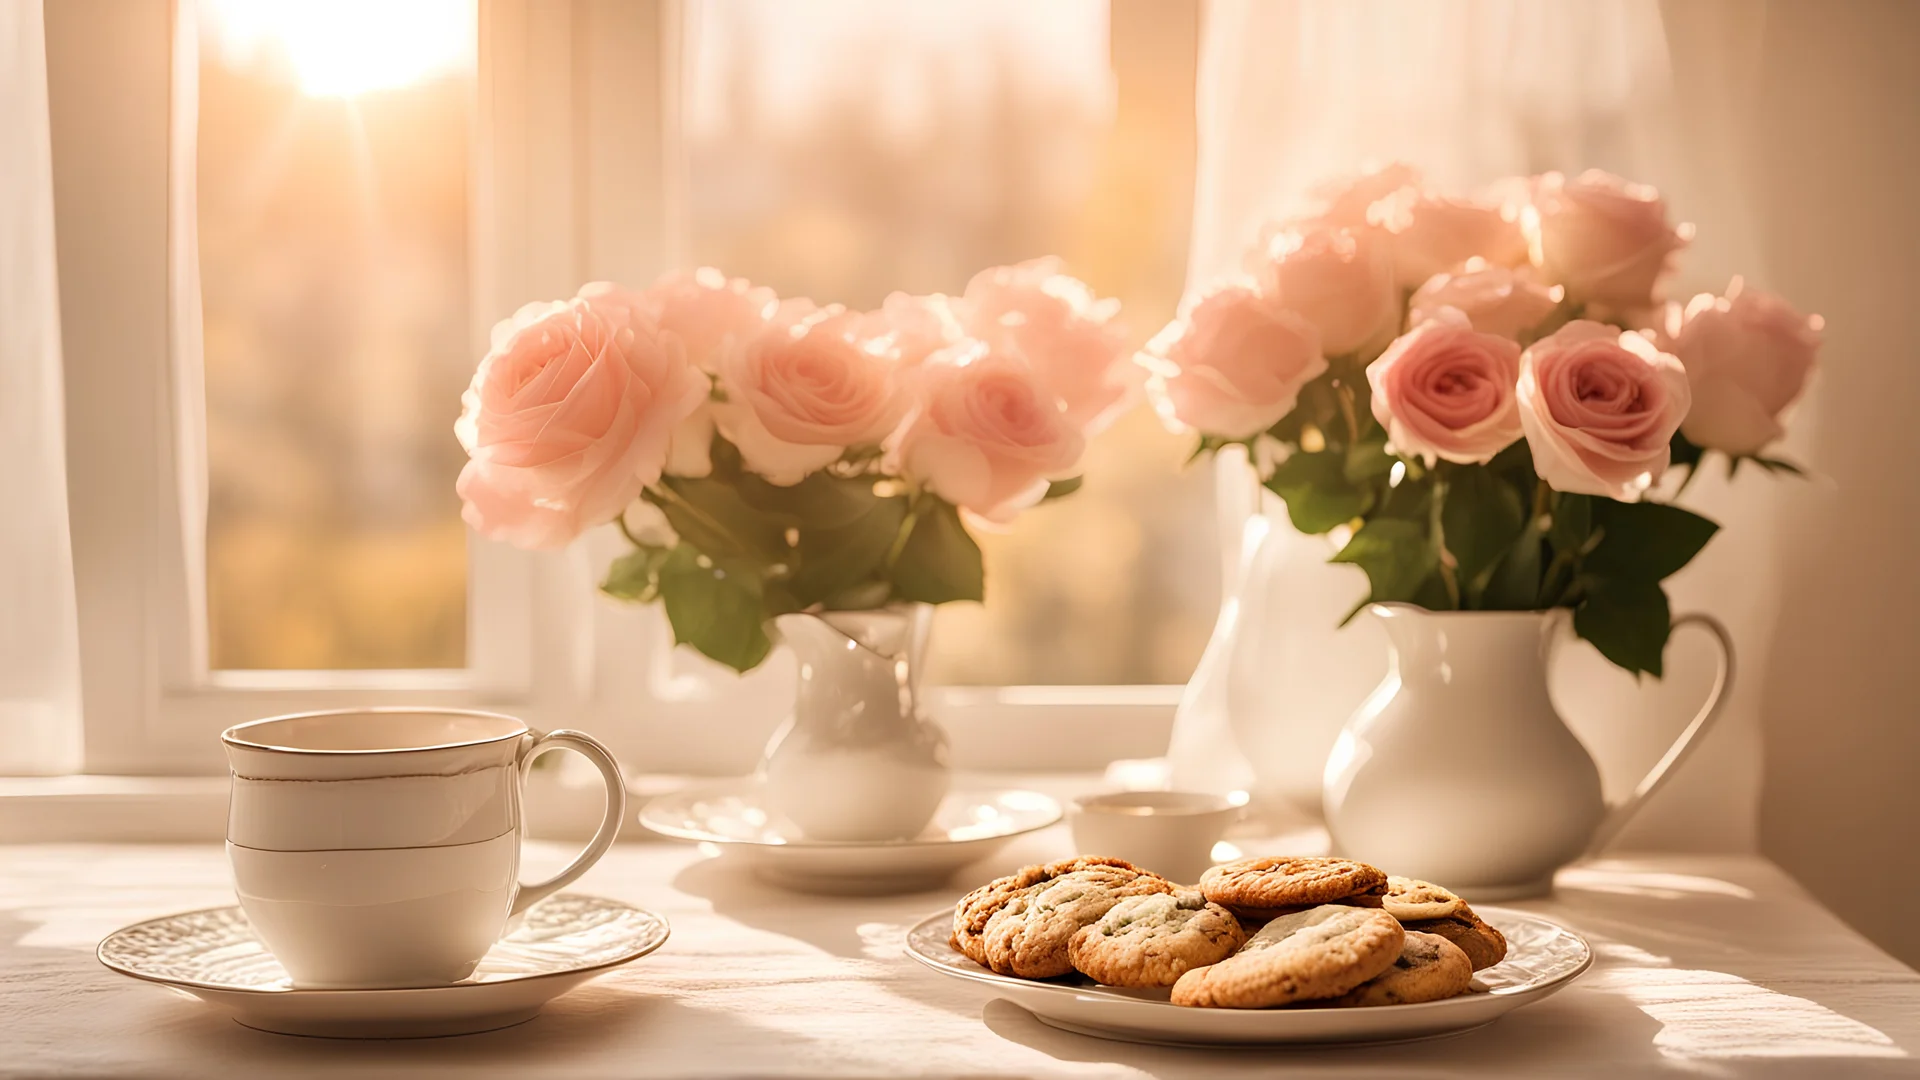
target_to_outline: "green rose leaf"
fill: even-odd
[[[603,592],[617,599],[639,602],[649,602],[657,596],[657,575],[670,554],[670,549],[644,545],[619,557],[612,562],[600,587]]]
[[[1347,449],[1343,470],[1345,478],[1356,483],[1362,483],[1388,476],[1399,459],[1386,451],[1386,434],[1376,429],[1361,440],[1353,443]]]
[[[1528,523],[1493,571],[1480,598],[1484,610],[1524,611],[1537,609],[1543,568],[1542,555],[1542,534],[1533,523]]]
[[[793,525],[835,528],[851,524],[869,512],[879,498],[874,494],[872,477],[836,477],[824,472],[814,472],[796,484],[788,486],[775,485],[752,473],[743,472],[729,480],[737,489],[743,502],[761,513],[778,517]]]
[[[1371,586],[1370,597],[1371,602],[1416,600],[1423,584],[1438,568],[1438,557],[1424,530],[1417,523],[1395,518],[1378,518],[1364,524],[1330,561],[1358,565],[1367,575]]]
[[[1455,560],[1457,577],[1468,598],[1477,599],[1485,588],[1497,563],[1512,549],[1527,522],[1521,496],[1511,485],[1484,468],[1470,467],[1448,471],[1441,517],[1444,544]]]
[[[1629,580],[1648,584],[1660,582],[1688,563],[1719,529],[1717,523],[1673,505],[1649,502],[1623,503],[1599,497],[1591,502],[1593,523],[1601,532],[1600,542],[1582,563],[1583,572],[1604,580]]]
[[[1593,522],[1591,496],[1565,493],[1555,493],[1551,513],[1552,521],[1548,536],[1555,552],[1578,553],[1591,534]]]
[[[800,530],[794,561],[795,571],[787,583],[801,608],[825,601],[878,576],[901,531],[909,502],[903,495],[870,500],[866,514],[838,527],[805,527]]]
[[[934,604],[965,600],[981,601],[984,597],[984,571],[981,551],[965,529],[954,506],[929,496],[915,515],[908,534],[890,571],[897,599]]]
[[[1080,489],[1084,481],[1084,476],[1077,476],[1050,482],[1047,490],[1043,497],[1043,501],[1061,498],[1072,494]]]
[[[658,490],[649,490],[647,498],[661,509],[680,538],[711,558],[722,561],[736,559],[767,563],[785,561],[789,550],[785,539],[786,523],[771,517],[744,500],[739,489],[729,481],[713,477],[698,479],[667,477],[660,481]]]
[[[1346,476],[1344,455],[1333,451],[1314,452],[1296,452],[1279,464],[1265,485],[1284,500],[1289,517],[1296,529],[1306,534],[1322,534],[1364,513],[1372,503],[1371,489],[1353,484]]]
[[[766,633],[761,582],[748,572],[733,572],[719,562],[701,567],[699,553],[684,543],[673,549],[659,569],[659,592],[677,643],[690,645],[711,658],[743,673],[765,659],[773,644]]]
[[[1636,675],[1644,671],[1660,678],[1664,648],[1671,628],[1668,600],[1658,583],[1627,580],[1607,580],[1588,583],[1585,600],[1574,610],[1574,628],[1578,635],[1592,643],[1609,661]]]

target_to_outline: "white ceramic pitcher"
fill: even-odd
[[[781,638],[799,660],[794,712],[773,737],[760,769],[768,804],[810,841],[847,842],[903,840],[917,836],[931,820],[951,785],[944,729],[922,712],[916,676],[931,609],[922,605],[903,605],[879,610],[780,615],[775,621]]]
[[[1588,752],[1556,712],[1548,694],[1548,659],[1567,628],[1567,612],[1434,612],[1406,604],[1375,604],[1368,610],[1387,627],[1393,660],[1387,677],[1348,721],[1325,766],[1324,807],[1335,853],[1379,865],[1390,872],[1439,882],[1474,899],[1516,898],[1547,893],[1556,868],[1605,845],[1686,756],[1721,712],[1732,678],[1733,646],[1725,627],[1704,613],[1676,617],[1672,627],[1701,626],[1721,644],[1721,664],[1709,698],[1628,798],[1612,807],[1604,802],[1598,769]]]

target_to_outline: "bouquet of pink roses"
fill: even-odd
[[[1822,322],[1736,280],[1724,296],[1702,295],[1681,306],[1660,301],[1658,283],[1692,230],[1671,225],[1658,192],[1600,172],[1509,179],[1464,199],[1430,190],[1412,168],[1397,164],[1332,193],[1317,216],[1269,227],[1247,259],[1247,275],[1200,296],[1140,354],[1158,410],[1177,427],[1198,431],[1202,452],[1241,443],[1299,530],[1342,540],[1334,559],[1365,570],[1372,601],[1406,601],[1432,610],[1573,610],[1573,628],[1621,668],[1658,675],[1671,621],[1662,582],[1701,550],[1718,526],[1657,497],[1669,467],[1697,470],[1708,451],[1775,471],[1799,470],[1764,453],[1813,371]]]
[[[892,295],[873,313],[786,299],[710,268],[667,275],[644,291],[592,283],[570,300],[530,304],[497,326],[467,394],[456,432],[471,458],[457,481],[465,520],[483,535],[528,548],[560,548],[593,526],[617,522],[634,547],[612,564],[602,588],[616,598],[662,602],[679,641],[744,672],[771,650],[766,622],[788,612],[873,609],[896,603],[983,599],[983,562],[967,524],[1008,522],[1020,510],[1074,489],[1086,439],[1127,402],[1132,383],[1117,307],[1046,259],[980,272],[960,297]]]

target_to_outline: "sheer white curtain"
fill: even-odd
[[[80,761],[78,646],[67,511],[63,397],[53,222],[54,216],[42,6],[37,0],[13,0],[0,5],[0,463],[0,619],[0,773],[72,771]]]
[[[1670,292],[1678,296],[1723,287],[1736,269],[1764,284],[1741,182],[1742,105],[1754,76],[1765,6],[1730,0],[1662,4],[1655,0],[1591,0],[1577,4],[1503,0],[1213,0],[1206,10],[1199,92],[1200,157],[1189,287],[1232,271],[1261,222],[1299,210],[1318,184],[1392,159],[1410,161],[1442,187],[1469,187],[1509,174],[1599,167],[1660,186],[1678,219],[1696,222],[1700,234]],[[1261,737],[1284,743],[1301,764],[1293,783],[1312,782],[1342,720],[1384,671],[1384,638],[1363,619],[1338,635],[1328,631],[1365,587],[1352,568],[1325,567],[1326,547],[1283,528],[1247,608],[1259,608],[1265,639],[1258,664],[1221,665],[1222,702],[1267,710],[1273,720]],[[1637,686],[1582,644],[1563,649],[1554,682],[1562,711],[1599,760],[1612,797],[1629,790],[1704,695],[1711,675],[1709,649],[1682,634],[1668,650],[1669,677]],[[1686,502],[1727,527],[1699,559],[1669,584],[1675,611],[1707,609],[1732,626],[1746,671],[1759,671],[1778,601],[1778,554],[1774,547],[1775,480],[1746,475],[1736,490],[1715,474],[1692,486]],[[1622,845],[1744,849],[1754,847],[1759,773],[1758,680],[1741,682],[1719,728],[1620,841]],[[1229,501],[1240,491],[1251,509],[1251,481],[1222,484]],[[1191,726],[1176,734],[1175,759],[1196,740]]]

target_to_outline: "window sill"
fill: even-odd
[[[228,796],[227,776],[153,777],[78,774],[54,777],[0,778],[0,843],[124,841],[139,842],[169,842],[217,839],[224,835]]]

